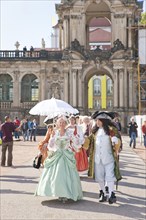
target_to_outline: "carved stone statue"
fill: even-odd
[[[16,50],[20,50],[19,49],[20,44],[17,40],[15,44]]]
[[[79,41],[76,39],[75,40],[71,42],[71,50],[74,50],[80,52],[82,54],[84,54],[84,46],[81,46]]]
[[[53,87],[52,90],[52,97],[57,98],[55,99],[60,99],[60,92],[58,87],[56,86],[57,87]]]
[[[113,52],[115,52],[119,50],[123,50],[124,49],[124,45],[122,43],[118,38],[115,42],[114,40],[114,47],[110,50]]]
[[[43,37],[41,42],[42,44],[42,49],[45,49],[45,41]]]

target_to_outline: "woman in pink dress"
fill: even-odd
[[[74,115],[72,115],[69,119],[70,122],[67,128],[67,129],[71,131],[74,136],[78,136],[80,139],[80,146],[76,152],[75,153],[76,163],[78,172],[79,171],[83,171],[88,170],[88,160],[87,156],[86,151],[82,146],[83,145],[85,140],[84,137],[83,132],[81,126],[77,125],[76,123],[76,119]]]

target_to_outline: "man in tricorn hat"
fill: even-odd
[[[100,191],[99,198],[99,202],[104,202],[107,200],[107,196],[105,194],[105,183],[107,184],[109,191],[109,198],[108,200],[109,204],[116,202],[116,197],[114,191],[114,183],[116,180],[118,181],[122,178],[119,171],[117,155],[118,148],[120,145],[120,134],[119,134],[117,129],[114,125],[111,120],[113,115],[107,112],[95,112],[92,116],[93,119],[95,119],[96,123],[95,127],[93,127],[92,133],[89,137],[90,143],[88,151],[89,155],[89,170],[88,174],[90,177],[94,177],[97,182],[99,183]]]

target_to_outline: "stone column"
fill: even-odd
[[[132,46],[132,31],[131,27],[132,23],[132,18],[130,14],[128,17],[128,48],[131,48]]]
[[[114,41],[118,39],[124,44],[125,47],[126,45],[126,24],[127,26],[126,22],[126,18],[125,13],[122,12],[117,14],[116,13],[112,13],[111,17],[112,31],[112,41],[111,41],[113,45],[113,43]]]
[[[123,75],[124,71],[125,70],[121,69],[119,71],[119,100],[120,98],[119,103],[119,107],[122,108],[124,107],[124,80]]]
[[[13,98],[15,95],[15,98],[13,100],[13,106],[18,107],[20,106],[21,97],[20,96],[21,93],[20,90],[21,87],[20,86],[19,78],[20,74],[20,71],[14,71],[14,75],[13,86]]]
[[[82,21],[81,19],[82,25],[81,24],[82,30],[80,34],[81,37],[79,38],[81,39],[80,42],[81,45],[86,45],[86,17],[84,12],[82,15]]]
[[[118,70],[116,69],[113,70],[114,74],[114,107],[117,108],[118,106],[118,92],[119,94],[118,87]]]
[[[86,25],[86,48],[89,49],[90,48],[89,45],[89,25]]]
[[[59,24],[58,22],[59,26],[59,48],[62,49],[63,42],[62,35],[62,27],[63,23],[62,25],[62,20],[59,20]]]
[[[74,18],[73,20],[71,16],[70,19],[70,33],[69,31],[70,37],[70,44],[71,46],[71,42],[74,41],[75,37],[74,36]]]
[[[78,70],[78,107],[82,107],[83,105],[83,100],[82,99],[83,95],[82,92],[83,94],[82,81],[82,70]]]
[[[127,93],[128,87],[128,80],[129,80],[127,76],[128,74],[127,70],[125,67],[124,74],[124,87],[123,88],[124,92],[123,90],[124,94],[124,106],[127,110],[128,106],[128,91]]]
[[[128,97],[129,103],[129,107],[132,108],[133,106],[133,77],[132,73],[133,75],[132,70],[131,68],[129,71],[129,99]],[[136,95],[136,94],[135,93],[135,95]]]
[[[64,37],[65,41],[64,44],[64,48],[65,48],[69,47],[69,43],[68,38],[69,40],[68,35],[68,29],[69,31],[68,24],[68,17],[67,17],[64,22]]]
[[[41,61],[40,64],[41,68],[40,69],[40,76],[39,89],[40,93],[39,94],[40,100],[42,100],[46,99],[46,93],[47,95],[46,90],[46,61]]]
[[[116,39],[117,36],[115,36],[115,31],[116,27],[115,29],[116,23],[116,19],[115,21],[114,15],[115,14],[111,13],[111,31],[112,29],[111,34],[111,47],[115,46],[113,44],[113,43]]]
[[[69,85],[68,78],[68,71],[64,71],[64,99],[67,103],[69,99],[67,98],[69,98],[68,95],[69,95],[68,92],[68,83]]]
[[[77,82],[76,84],[77,78],[76,79],[77,75],[77,71],[78,70],[74,69],[72,71],[72,79],[73,79],[72,83],[73,87],[73,92],[72,90],[73,94],[73,102],[72,103],[75,108],[77,104],[76,100],[77,102],[77,91],[76,93],[77,89]]]
[[[69,74],[68,85],[69,89],[68,92],[69,90],[69,95],[68,95],[70,103],[69,104],[73,105],[73,78],[72,69],[69,70]]]
[[[40,87],[40,99],[42,100],[46,99],[46,95],[45,97],[46,91],[46,80],[45,73],[42,69],[40,72],[40,85],[39,83]]]

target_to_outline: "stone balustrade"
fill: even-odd
[[[13,103],[9,101],[5,102],[7,101],[0,101],[0,109],[2,110],[3,109],[7,109],[11,108],[12,104]]]

